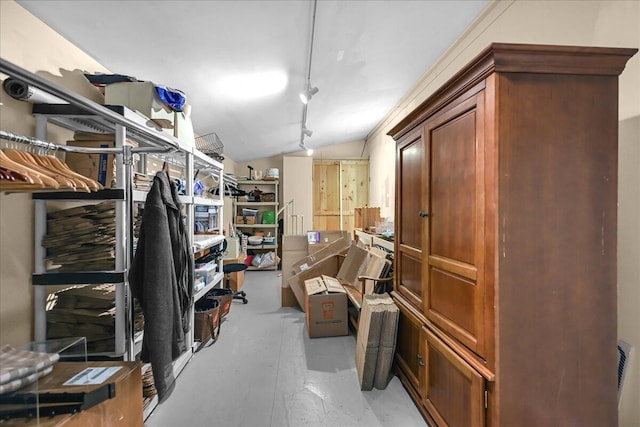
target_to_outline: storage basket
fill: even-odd
[[[261,196],[261,202],[275,202],[275,193],[262,193]]]
[[[231,289],[223,288],[216,288],[218,289],[213,289],[207,293],[206,298],[209,299],[214,299],[218,300],[220,309],[220,321],[229,313],[233,296],[233,292]]]
[[[195,147],[200,151],[206,155],[215,159],[219,161],[223,161],[225,159],[222,155],[224,146],[216,133],[212,132],[195,138]]]
[[[215,343],[219,335],[220,327],[220,304],[218,300],[205,298],[200,300],[195,303],[194,322],[194,339],[198,340],[203,343],[207,341],[211,337]]]

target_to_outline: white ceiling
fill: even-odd
[[[192,119],[196,133],[203,135],[216,131],[224,145],[224,154],[238,163],[299,150],[303,106],[297,94],[306,87],[307,71],[314,2],[305,0],[221,1],[94,1],[17,0],[21,5],[114,73],[132,76],[182,90],[192,106]],[[320,0],[317,4],[315,33],[310,82],[320,90],[308,104],[307,128],[313,131],[312,137],[305,139],[306,146],[313,148],[363,139],[480,13],[489,0],[338,1]],[[225,93],[224,78],[263,71],[283,71],[287,77],[287,84],[281,92],[253,99],[238,99]]]

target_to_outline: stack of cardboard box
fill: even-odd
[[[399,310],[388,294],[380,295],[364,295],[357,337],[356,352],[356,365],[362,390],[371,390],[374,386],[378,389],[385,389],[390,379],[396,340]]]

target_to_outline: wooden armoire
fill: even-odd
[[[528,45],[493,43],[388,133],[397,141],[396,170],[395,300],[401,311],[396,351],[397,372],[431,426],[471,427],[490,426],[518,427],[537,426],[617,426],[617,287],[616,276],[617,200],[618,76],[637,49]]]

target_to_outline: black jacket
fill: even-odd
[[[155,384],[160,402],[173,391],[174,381],[172,362],[183,352],[187,350],[186,334],[190,329],[190,308],[193,302],[193,274],[194,262],[191,248],[175,187],[164,172],[158,172],[146,200],[137,248],[129,275],[129,280],[133,294],[139,301],[143,310],[145,323],[141,359],[152,364]]]

